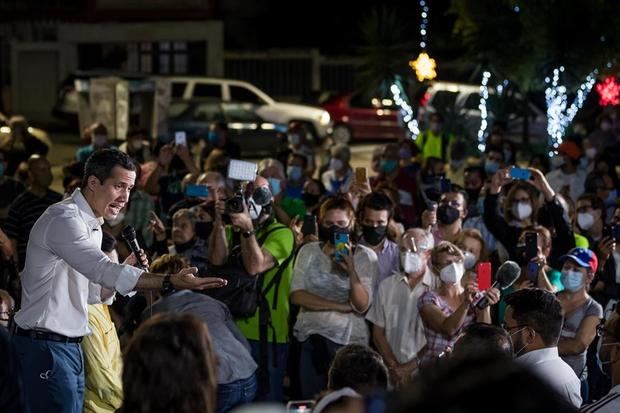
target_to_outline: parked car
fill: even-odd
[[[278,102],[257,87],[245,81],[228,79],[201,77],[186,77],[170,77],[171,85],[171,95],[173,99],[184,99],[207,98],[218,99],[225,102],[237,102],[250,103],[256,106],[256,113],[266,121],[282,124],[287,124],[292,121],[297,121],[308,125],[312,133],[320,140],[324,139],[330,131],[330,115],[327,111],[317,107],[290,103]]]
[[[228,125],[228,137],[240,146],[243,157],[274,157],[286,144],[285,134],[287,130],[287,124],[278,124],[266,121],[258,114],[256,106],[248,103],[228,102],[220,102],[216,100],[177,100],[170,103],[168,124],[169,122],[170,137],[174,136],[174,132],[185,131],[188,140],[194,142],[207,137],[209,128],[212,123],[222,121]]]
[[[322,108],[328,111],[333,123],[332,138],[339,143],[347,143],[354,140],[393,140],[406,137],[406,131],[400,119],[399,109],[391,99],[365,98],[359,93],[346,93],[330,98],[322,104]]]
[[[446,117],[454,117],[470,138],[474,139],[477,135],[481,124],[480,99],[480,86],[467,84],[447,82],[433,82],[426,91],[421,107],[418,112],[418,119],[423,123],[427,122],[430,114],[437,112],[441,113]],[[499,115],[506,119],[506,137],[518,143],[522,142],[523,118],[517,113],[522,109],[515,106],[510,108],[521,100],[521,95],[516,93],[513,99],[500,99],[494,88],[489,88],[489,98],[487,102],[489,129],[493,125],[495,117]],[[531,143],[545,143],[547,139],[547,118],[545,112],[532,102],[528,102],[529,118],[529,134]]]
[[[307,125],[314,136],[320,140],[324,139],[330,131],[330,114],[321,108],[298,104],[279,102],[252,84],[244,81],[230,79],[192,76],[165,77],[171,81],[171,99],[185,100],[211,98],[225,102],[239,102],[251,104],[256,106],[256,113],[263,119],[270,122],[281,124],[287,124],[292,121],[297,121]],[[86,79],[99,76],[116,76],[128,79],[146,79],[147,75],[128,73],[122,73],[94,71],[95,72],[77,72],[69,76],[59,87],[57,103],[52,113],[57,117],[77,121],[78,100],[74,85],[74,79]]]

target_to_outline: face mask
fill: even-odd
[[[590,213],[578,213],[577,220],[578,226],[582,229],[586,231],[587,231],[592,228],[592,227],[594,223],[594,216]]]
[[[142,141],[140,140],[133,140],[129,142],[130,145],[133,150],[140,150],[142,147]]]
[[[510,161],[512,158],[513,154],[511,150],[503,150],[504,158],[506,161]]]
[[[476,258],[475,257],[472,253],[468,251],[464,251],[464,262],[463,262],[465,270],[469,270],[471,269],[475,266],[476,262]]]
[[[412,156],[412,153],[410,149],[400,149],[399,152],[399,158],[402,160],[410,160]]]
[[[521,202],[517,203],[513,203],[512,210],[513,215],[519,220],[524,220],[530,217],[533,211],[532,212],[532,207],[530,203],[524,202]]]
[[[444,282],[448,284],[455,284],[460,283],[462,277],[464,273],[464,267],[462,261],[457,263],[453,263],[443,268],[440,272],[440,279]]]
[[[296,165],[292,165],[287,167],[287,175],[290,180],[296,182],[300,180],[302,176],[303,172],[302,168]]]
[[[391,159],[389,160],[383,160],[381,163],[381,169],[386,173],[390,173],[394,171],[398,168],[398,161]]]
[[[437,220],[444,224],[449,225],[453,224],[453,223],[460,218],[460,214],[459,210],[447,204],[443,204],[438,207],[437,212]]]
[[[342,169],[344,165],[342,160],[336,158],[332,158],[330,161],[329,168],[334,171],[336,172],[341,170]]]
[[[121,223],[122,223],[125,217],[125,212],[123,211],[121,211],[116,217],[108,219],[105,219],[105,222],[110,226],[116,226]]]
[[[278,196],[281,192],[281,183],[279,179],[269,177],[271,178],[267,178],[269,185],[271,189],[271,192],[273,196]]]
[[[583,287],[584,283],[584,278],[581,272],[574,270],[562,270],[561,281],[563,285],[568,291],[573,292],[577,292]]]
[[[93,138],[93,142],[94,146],[101,147],[106,145],[107,143],[107,136],[105,135],[94,135]]]
[[[302,193],[302,199],[304,203],[304,204],[307,208],[315,206],[318,202],[320,198],[320,195],[318,195],[307,193]]]
[[[260,205],[256,204],[252,198],[250,198],[247,202],[248,211],[251,218],[254,221],[258,220],[258,219],[261,215],[263,207]]]
[[[209,143],[216,146],[219,144],[219,136],[217,132],[213,131],[209,131],[207,137]]]
[[[484,165],[485,171],[488,175],[492,175],[496,173],[499,169],[500,166],[499,163],[493,160],[485,160],[485,164]]]
[[[528,327],[522,327],[522,328],[517,330],[515,333],[511,334],[510,335],[511,339],[514,344],[518,343],[517,342],[513,337],[518,334],[522,331],[526,329]],[[515,358],[519,356],[520,356],[521,352],[526,348],[528,344],[523,344],[520,349],[513,352]]]
[[[551,168],[553,169],[557,169],[563,166],[565,162],[563,156],[558,155],[551,158]]]
[[[596,157],[597,153],[597,149],[593,147],[592,147],[585,149],[585,154],[587,159],[592,160]]]
[[[378,227],[362,225],[362,230],[363,236],[366,242],[372,246],[375,246],[379,244],[385,239],[387,232],[387,226],[376,226]]]
[[[610,192],[608,196],[605,201],[605,206],[610,207],[616,206],[615,205],[617,197],[617,190],[615,189],[611,191]]]
[[[414,274],[419,272],[423,269],[423,264],[422,259],[419,254],[409,251],[405,252],[401,252],[400,257],[401,265],[404,272],[408,274]]]
[[[290,144],[294,146],[300,145],[299,144],[301,140],[301,136],[300,135],[295,133],[290,133],[292,134],[288,134],[287,137],[289,144]]]
[[[329,227],[325,227],[321,225],[319,228],[319,236],[320,240],[327,243],[334,244],[335,236],[337,234],[349,234],[350,232],[348,228],[342,228],[336,225],[333,225]]]

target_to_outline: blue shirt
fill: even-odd
[[[391,276],[395,272],[399,271],[400,261],[400,253],[398,245],[395,242],[385,239],[383,246],[379,251],[375,251],[378,259],[378,274],[373,285],[373,291],[375,294],[378,292],[379,284],[385,279]],[[362,245],[372,248],[362,239],[360,243]]]

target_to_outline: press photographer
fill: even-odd
[[[292,272],[290,267],[294,246],[293,232],[274,218],[272,209],[273,197],[268,181],[262,177],[255,177],[255,165],[251,181],[233,197],[226,200],[216,199],[216,210],[213,230],[209,238],[209,260],[216,272],[231,282],[231,287],[213,296],[227,304],[237,319],[238,326],[251,345],[253,357],[259,365],[259,400],[278,401],[282,399],[282,388],[288,352],[288,328],[289,306],[288,296]],[[244,164],[238,161],[231,161],[228,178],[242,180],[251,176],[231,174],[235,167]],[[224,216],[231,220],[229,225],[224,225]]]

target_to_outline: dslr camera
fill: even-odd
[[[228,167],[227,178],[235,181],[235,186],[236,188],[235,195],[225,201],[225,211],[226,215],[243,212],[246,201],[244,194],[243,186],[249,182],[253,182],[256,178],[257,174],[257,166],[255,163],[238,160],[231,160]]]

